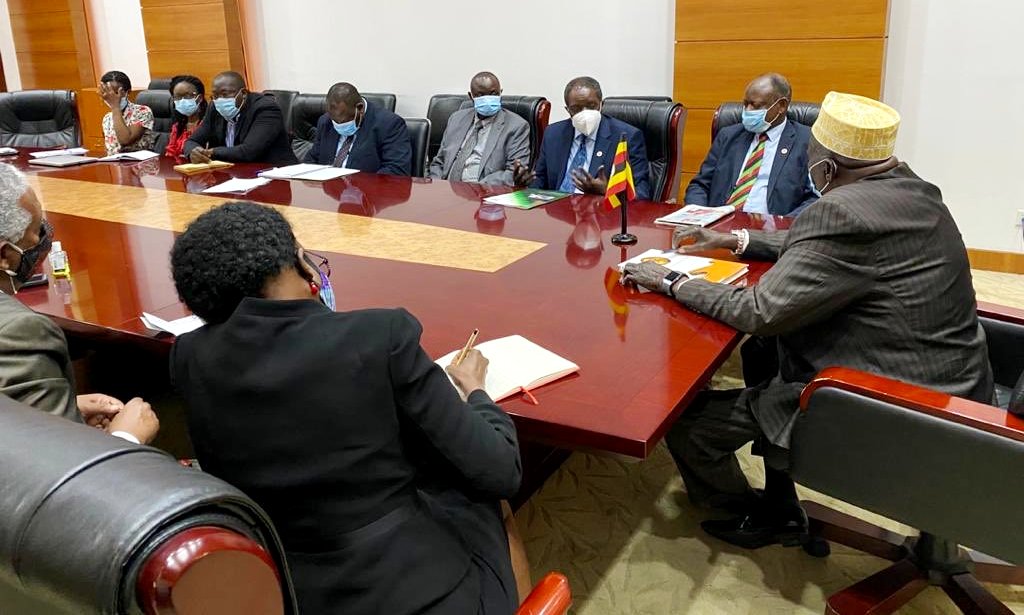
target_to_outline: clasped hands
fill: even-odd
[[[738,244],[738,238],[730,233],[722,233],[695,226],[681,226],[673,229],[672,240],[672,249],[681,254],[685,254],[723,248],[735,250]],[[625,266],[622,279],[622,283],[641,286],[650,290],[661,292],[662,281],[671,270],[661,265],[651,262],[631,263]]]
[[[605,194],[607,187],[607,176],[604,170],[604,166],[600,166],[596,175],[592,175],[586,170],[581,168],[573,169],[571,173],[574,186],[582,192],[589,194]],[[519,160],[514,160],[512,169],[514,185],[518,187],[527,186],[535,179],[536,173],[530,168],[521,164]]]
[[[132,434],[143,444],[147,444],[154,439],[159,429],[159,421],[150,404],[137,397],[132,399],[126,404],[111,396],[97,393],[77,395],[77,404],[79,412],[88,425],[110,433],[120,431]]]

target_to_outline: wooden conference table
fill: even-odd
[[[580,373],[536,390],[537,406],[516,395],[501,404],[516,420],[521,439],[567,449],[586,449],[646,457],[683,409],[729,355],[742,335],[729,327],[688,310],[664,296],[621,288],[612,266],[646,249],[669,247],[670,231],[654,225],[653,219],[672,210],[669,205],[640,201],[629,206],[630,229],[641,239],[635,247],[619,248],[609,242],[619,222],[619,212],[600,212],[600,197],[578,195],[527,211],[483,204],[481,198],[506,190],[444,181],[360,173],[325,183],[274,181],[239,198],[281,206],[304,246],[330,258],[338,310],[404,306],[424,324],[423,345],[434,358],[462,346],[473,327],[480,328],[480,341],[518,333],[581,365]],[[174,338],[147,330],[138,318],[144,310],[169,320],[186,314],[170,279],[168,255],[175,235],[195,216],[227,198],[193,193],[233,177],[252,177],[267,165],[239,164],[227,170],[188,177],[176,173],[167,158],[139,163],[99,163],[60,170],[30,166],[24,151],[11,162],[30,173],[58,238],[71,259],[71,283],[52,281],[48,286],[22,290],[17,297],[30,307],[53,318],[70,334],[95,337],[166,354]],[[719,229],[786,226],[786,219],[738,214],[719,223]],[[768,267],[767,263],[752,263],[745,283],[753,283]]]

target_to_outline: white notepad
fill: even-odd
[[[474,345],[489,361],[485,382],[485,391],[495,401],[499,401],[522,391],[530,391],[536,388],[576,372],[580,369],[578,365],[518,335],[514,335]],[[436,363],[445,369],[459,353],[460,349],[439,358]]]
[[[271,179],[260,178],[248,179],[234,178],[229,180],[202,190],[202,193],[212,194],[231,193],[246,193],[254,189],[270,183]]]
[[[125,152],[103,157],[98,160],[100,161],[143,161],[158,157],[160,155],[155,152],[147,150],[141,150],[133,152]]]
[[[289,179],[316,181],[326,181],[358,172],[358,169],[350,169],[317,164],[302,163],[268,170],[258,173],[259,177],[270,179],[291,180]]]
[[[32,158],[38,159],[56,156],[80,156],[88,153],[88,149],[81,147],[75,147],[73,148],[65,148],[32,152],[28,155]]]
[[[149,313],[144,312],[140,318],[145,326],[150,329],[156,331],[163,331],[174,335],[179,336],[197,329],[205,325],[205,322],[196,315],[192,315],[169,321],[164,320]]]

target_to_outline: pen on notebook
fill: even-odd
[[[455,358],[452,363],[454,366],[458,366],[464,360],[465,356],[472,348],[478,335],[479,331],[478,329],[474,329],[471,334],[465,346]]]

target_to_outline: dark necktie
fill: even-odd
[[[351,149],[353,139],[350,135],[349,137],[344,137],[344,140],[338,150],[332,166],[337,167],[341,167],[345,162]]]
[[[470,131],[468,136],[459,151],[451,168],[447,179],[454,181],[463,181],[462,177],[466,160],[476,147],[478,143],[480,133],[483,127],[483,123],[478,121]]]
[[[587,153],[586,149],[587,137],[581,133],[577,138],[578,144],[578,148],[575,154],[559,188],[559,191],[571,193],[575,191],[572,174],[575,169],[583,168],[586,164],[586,159]]]

